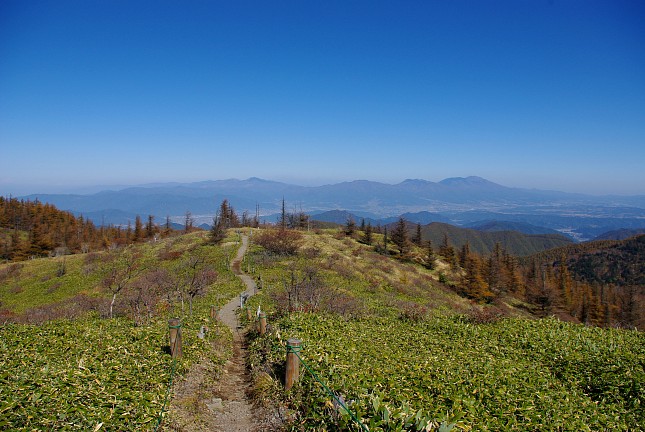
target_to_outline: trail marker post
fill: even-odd
[[[178,358],[182,357],[182,347],[181,330],[181,326],[180,319],[176,318],[168,320],[169,330],[169,338],[171,354],[172,358]]]
[[[299,377],[299,370],[300,360],[297,353],[299,353],[301,349],[301,342],[299,339],[289,338],[287,342],[286,372],[285,373],[285,389],[290,390]]]
[[[266,318],[266,313],[262,312],[259,316],[259,333],[263,336],[266,332],[267,321]]]

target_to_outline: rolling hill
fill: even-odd
[[[434,246],[438,247],[443,241],[446,235],[451,246],[459,248],[468,243],[472,251],[482,255],[488,255],[493,251],[496,243],[500,243],[503,248],[511,255],[524,256],[553,248],[572,244],[571,240],[559,234],[526,234],[516,231],[501,231],[485,232],[436,222],[422,227],[422,237],[423,241],[431,240]],[[412,226],[409,230],[412,234]]]

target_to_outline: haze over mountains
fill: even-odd
[[[269,221],[280,211],[283,197],[288,211],[303,211],[314,215],[335,210],[345,210],[360,218],[367,218],[377,223],[387,223],[400,215],[405,215],[406,220],[417,223],[441,222],[472,227],[485,226],[482,230],[495,231],[514,224],[530,224],[546,233],[554,231],[567,234],[577,240],[589,240],[611,230],[645,228],[645,196],[598,196],[506,187],[475,176],[450,178],[438,182],[416,179],[409,179],[397,184],[391,184],[362,180],[319,186],[301,186],[256,178],[241,180],[234,179],[185,183],[167,183],[139,186],[88,194],[34,194],[20,198],[51,203],[64,210],[83,215],[98,224],[125,224],[137,215],[154,215],[159,222],[169,216],[175,221],[181,221],[187,211],[191,212],[197,224],[210,223],[220,202],[227,198],[239,214],[246,210],[253,215],[258,207],[262,219]],[[501,222],[508,224],[495,227]]]

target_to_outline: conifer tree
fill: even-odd
[[[354,235],[356,229],[356,225],[354,220],[352,216],[350,214],[347,218],[345,226],[345,235],[350,236],[350,237]]]
[[[409,242],[405,219],[402,217],[400,217],[392,233],[392,241],[399,249],[401,255],[405,255],[409,250]]]
[[[185,216],[184,232],[187,233],[191,232],[193,227],[194,220],[190,211],[186,211]]]
[[[139,215],[136,215],[135,222],[134,235],[134,239],[133,237],[134,242],[138,242],[142,240],[143,238],[143,228],[141,218]]]
[[[363,231],[363,242],[368,245],[372,245],[372,228],[371,223],[368,223],[365,227]]]
[[[168,235],[171,231],[171,224],[169,215],[166,216],[165,229],[165,234]]]
[[[413,242],[413,243],[420,247],[422,246],[422,228],[420,223],[417,223],[415,237],[414,235]]]
[[[479,259],[475,256],[469,255],[465,263],[464,289],[467,296],[477,301],[489,302],[495,297],[489,289],[481,274],[481,265]]]
[[[571,281],[566,261],[566,256],[563,251],[560,258],[560,262],[558,268],[558,288],[561,294],[564,298],[565,302],[568,308],[572,304]]]
[[[436,257],[433,248],[432,241],[429,239],[427,242],[426,251],[425,266],[430,270],[434,269]]]
[[[462,245],[458,258],[459,258],[459,263],[462,268],[466,268],[466,263],[470,256],[471,255],[469,242],[468,241]]]
[[[444,232],[442,244],[439,249],[439,254],[444,257],[444,259],[454,267],[457,265],[457,261],[454,249],[449,242],[448,235]]]
[[[287,226],[288,223],[284,197],[283,196],[281,210],[281,214],[278,223],[279,227],[280,226],[281,230],[286,230]]]
[[[155,230],[154,222],[154,218],[153,214],[148,216],[148,221],[146,225],[146,234],[148,238],[152,238],[154,236]]]

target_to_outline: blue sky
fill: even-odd
[[[0,193],[4,195],[74,190],[94,185],[119,185],[155,182],[257,177],[310,185],[360,179],[397,183],[409,177],[438,181],[447,177],[475,175],[509,186],[605,194],[645,194],[645,4],[641,1],[527,1],[226,1],[4,1],[0,2]]]

